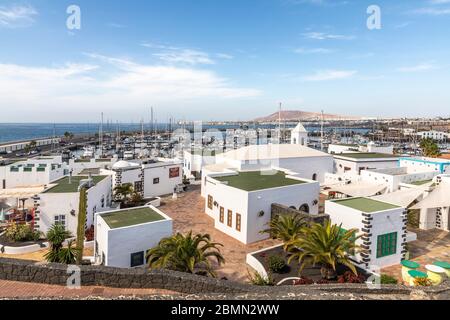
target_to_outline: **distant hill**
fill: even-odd
[[[307,120],[312,121],[317,120],[321,120],[322,116],[321,113],[316,112],[296,111],[281,111],[281,121],[305,121]],[[324,114],[324,120],[362,120],[362,117],[350,116],[330,114]],[[279,117],[279,112],[277,112],[265,117],[261,117],[254,120],[254,121],[259,122],[271,122],[278,121]]]

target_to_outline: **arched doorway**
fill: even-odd
[[[308,204],[304,204],[300,206],[299,211],[306,213],[309,213],[310,211],[309,205]]]
[[[317,181],[317,175],[315,172],[312,177],[313,182],[314,181]]]

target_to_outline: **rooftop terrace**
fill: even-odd
[[[74,193],[78,191],[78,189],[81,180],[84,180],[90,178],[87,176],[72,176],[69,184],[69,177],[65,177],[55,182],[55,186],[44,192],[46,193]],[[96,184],[100,182],[106,178],[108,176],[92,176],[93,182]]]
[[[111,229],[115,229],[120,228],[143,224],[153,222],[165,220],[165,218],[157,212],[149,207],[143,207],[141,208],[134,208],[126,210],[122,210],[114,212],[101,214],[100,215],[105,221]]]
[[[215,177],[214,179],[227,184],[228,186],[250,192],[253,191],[287,186],[291,185],[295,185],[307,183],[304,181],[295,179],[287,178],[285,173],[281,171],[269,171],[265,172],[257,171],[253,171],[251,172],[240,172],[236,175],[229,176]]]
[[[334,156],[350,158],[358,160],[361,159],[373,159],[392,158],[398,158],[398,156],[389,154],[373,153],[346,153],[337,155]]]
[[[368,198],[360,197],[358,198],[354,198],[339,200],[334,201],[334,202],[347,207],[358,210],[362,212],[370,213],[388,210],[392,209],[401,208],[398,206],[387,203],[375,200]]]

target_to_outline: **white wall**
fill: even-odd
[[[360,174],[360,170],[369,169],[397,168],[398,166],[398,160],[394,159],[395,160],[371,161],[355,161],[342,159],[338,158],[334,158],[335,166],[335,173],[342,174],[346,173],[349,174]],[[346,167],[351,169],[349,170],[345,170]]]
[[[318,214],[318,204],[314,205],[314,201],[319,199],[320,186],[318,182],[310,181],[307,183],[282,187],[249,192],[235,188],[230,187],[215,180],[213,177],[206,177],[206,185],[201,186],[205,195],[205,201],[206,213],[214,219],[216,228],[234,238],[245,244],[251,243],[267,239],[270,236],[266,234],[260,234],[260,231],[266,229],[271,217],[271,204],[276,203],[297,209],[304,204],[309,204],[311,214]],[[233,216],[232,228],[227,226],[227,216],[228,210],[232,210]],[[240,232],[236,230],[236,213],[241,214],[242,219]],[[208,194],[213,197],[213,209],[208,209]],[[220,207],[224,207],[224,223],[220,223]],[[260,218],[259,213],[264,210],[264,215]],[[296,177],[287,176],[295,179]],[[215,201],[218,205],[214,205]]]
[[[400,264],[402,257],[402,238],[403,232],[402,228],[406,225],[403,222],[403,216],[404,208],[399,208],[390,210],[372,213],[370,214],[373,219],[371,223],[372,224],[371,233],[372,235],[370,239],[371,244],[369,250],[371,251],[369,264],[373,266],[386,267],[391,265]],[[358,235],[360,235],[364,226],[363,222],[364,218],[361,211],[347,207],[336,202],[330,201],[326,201],[325,206],[325,213],[329,215],[330,219],[333,224],[341,225],[344,230],[357,229],[359,230]],[[377,248],[378,236],[391,233],[397,232],[397,247],[396,254],[387,257],[377,258]],[[358,239],[356,243],[359,245],[363,244],[362,239]],[[357,253],[356,259],[361,262],[361,256]]]
[[[145,167],[144,172],[144,197],[147,198],[171,194],[174,192],[175,187],[183,182],[182,173],[182,164],[159,164],[154,166],[149,167]],[[179,168],[179,177],[170,178],[169,171],[174,168]],[[159,178],[159,184],[153,184],[153,180],[156,178]]]
[[[131,254],[140,252],[144,252],[144,258],[147,251],[157,245],[161,239],[172,235],[173,221],[156,208],[151,208],[167,218],[164,220],[121,228],[111,229],[109,227],[100,215],[97,215],[96,232],[95,232],[98,245],[98,251],[101,259],[101,252],[105,252],[105,265],[113,267],[126,268],[131,267]]]

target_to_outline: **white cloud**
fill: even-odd
[[[295,53],[302,54],[326,54],[334,52],[334,50],[323,48],[298,48],[294,50]]]
[[[438,68],[435,64],[431,63],[422,63],[414,66],[402,67],[397,69],[397,71],[402,72],[420,72],[438,69]]]
[[[205,105],[207,101],[213,100],[220,104],[223,99],[252,98],[260,95],[261,91],[250,88],[241,88],[234,85],[227,79],[221,77],[210,71],[159,65],[145,65],[119,58],[109,57],[97,54],[85,54],[95,60],[95,64],[68,64],[58,67],[33,67],[10,64],[0,64],[0,95],[2,99],[2,105],[8,106],[16,114],[23,114],[36,120],[39,116],[42,122],[48,117],[61,113],[61,117],[71,117],[78,120],[85,119],[91,114],[107,109],[110,113],[121,112],[126,116],[135,113],[139,114],[149,103],[175,107],[185,106],[191,102],[196,106]],[[15,115],[4,116],[11,118]]]
[[[17,5],[8,7],[0,6],[0,27],[15,28],[21,27],[25,27],[29,26],[34,23],[34,17],[39,13],[31,6],[22,6]]]
[[[214,62],[207,53],[200,51],[188,49],[184,49],[180,50],[173,50],[166,52],[152,54],[160,59],[160,60],[171,63],[179,63],[191,65],[204,64],[209,64],[207,65],[215,64],[215,60]]]
[[[221,53],[217,53],[216,56],[221,59],[229,60],[234,59],[234,56],[230,55],[231,54]]]
[[[318,71],[314,74],[303,77],[304,82],[305,81],[322,81],[337,80],[350,78],[355,75],[358,71],[350,70],[320,70],[322,71]]]
[[[450,0],[429,0],[430,3],[436,5],[445,4],[450,3]]]
[[[450,8],[435,8],[427,7],[425,8],[421,8],[411,11],[411,13],[415,14],[430,15],[434,16],[449,15],[450,13]]]
[[[355,39],[355,37],[350,35],[332,34],[327,33],[323,32],[308,32],[303,34],[304,37],[309,39],[320,40],[350,40]]]

